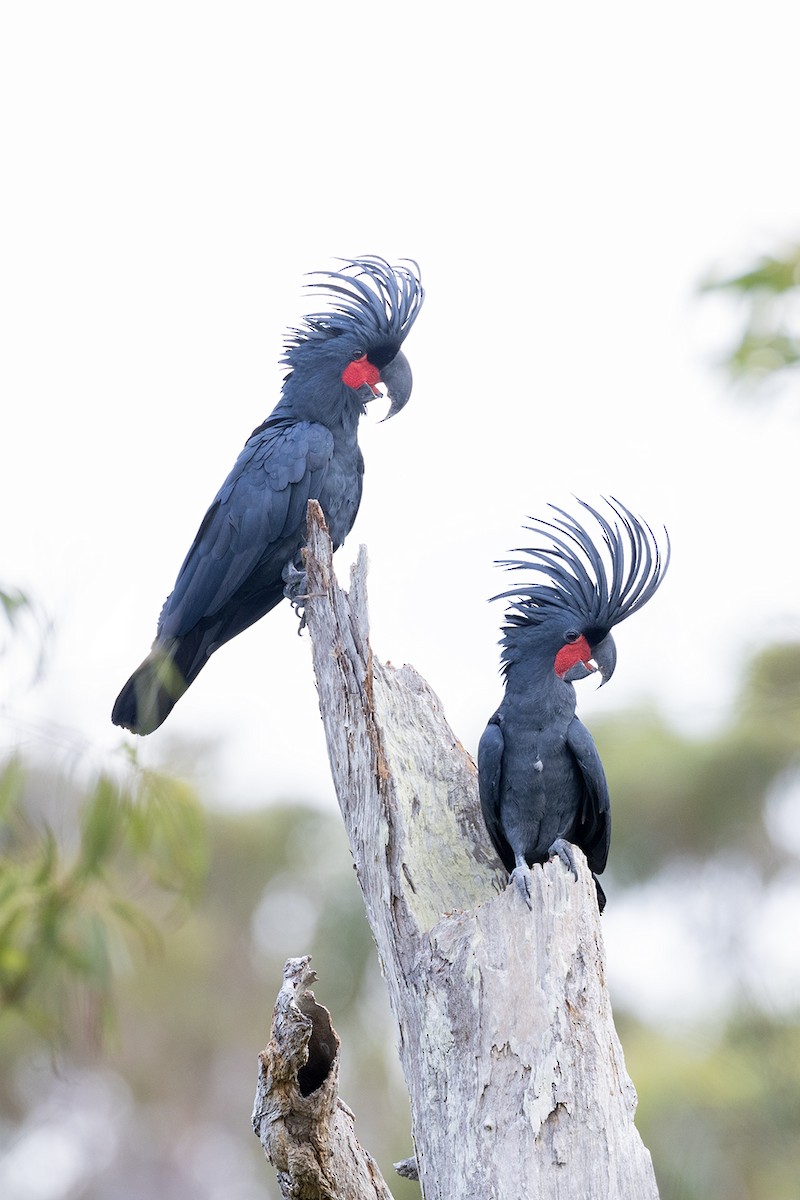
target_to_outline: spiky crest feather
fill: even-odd
[[[341,271],[320,271],[311,273],[318,282],[306,285],[317,294],[332,300],[329,310],[305,315],[301,325],[290,330],[286,336],[283,362],[291,363],[294,351],[312,341],[325,340],[345,334],[351,337],[360,332],[366,345],[378,338],[399,343],[405,339],[420,311],[425,295],[421,282],[418,264],[409,258],[394,266],[379,256],[368,255],[353,259],[340,259],[345,265]]]
[[[642,607],[654,595],[669,565],[670,545],[668,533],[664,528],[666,545],[663,551],[651,527],[613,497],[602,497],[614,515],[610,519],[587,502],[578,499],[578,503],[596,520],[601,530],[605,556],[587,529],[565,510],[554,505],[548,506],[557,514],[552,521],[534,517],[526,528],[549,539],[550,544],[515,548],[527,557],[499,560],[498,564],[513,571],[524,570],[546,575],[550,582],[526,584],[500,593],[491,599],[512,599],[506,613],[503,646],[507,649],[515,630],[541,624],[555,614],[569,615],[581,630],[593,629],[601,637]]]

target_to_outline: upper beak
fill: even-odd
[[[407,403],[410,397],[412,388],[412,373],[410,365],[402,351],[398,351],[393,360],[381,370],[381,381],[387,389],[387,395],[391,403],[388,413],[382,420],[387,420],[397,414]]]
[[[601,686],[609,681],[613,674],[616,665],[617,655],[615,643],[612,636],[609,634],[594,648],[592,657],[598,671],[602,677]]]

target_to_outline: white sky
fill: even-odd
[[[361,542],[369,546],[373,646],[380,658],[413,663],[438,693],[454,730],[471,752],[500,695],[496,646],[503,608],[485,601],[505,584],[493,561],[519,542],[522,520],[553,502],[611,492],[672,534],[675,563],[655,601],[618,631],[619,664],[612,684],[598,695],[585,684],[578,700],[584,718],[651,697],[685,728],[706,729],[725,712],[743,655],[768,639],[798,632],[797,409],[742,407],[709,366],[736,315],[695,299],[696,284],[715,265],[733,267],[798,235],[797,79],[800,9],[788,0],[736,5],[680,0],[661,12],[637,3],[495,6],[352,3],[306,5],[159,3],[5,4],[0,15],[0,388],[4,417],[0,445],[1,583],[28,588],[56,619],[55,651],[48,683],[16,704],[11,736],[50,722],[108,748],[121,741],[108,716],[118,689],[149,648],[159,611],[202,516],[248,435],[278,400],[283,333],[304,311],[303,276],[341,256],[375,253],[419,260],[429,297],[406,347],[416,378],[410,406],[390,424],[362,423],[367,469],[362,513],[336,563],[343,582]],[[176,743],[195,738],[218,752],[193,756],[203,786],[222,803],[332,795],[307,642],[286,605],[216,655],[161,731],[141,744],[147,761],[160,761]]]

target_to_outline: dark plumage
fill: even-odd
[[[253,432],[205,516],[160,615],[153,650],[125,684],[112,710],[113,723],[143,735],[157,729],[216,649],[259,619],[286,597],[300,606],[306,586],[300,550],[305,541],[307,501],[316,498],[323,509],[334,548],[339,548],[352,527],[360,504],[364,464],[357,440],[358,423],[367,401],[382,394],[376,385],[384,383],[391,403],[387,416],[393,416],[408,402],[412,384],[410,365],[400,349],[419,313],[425,295],[415,262],[393,266],[375,255],[344,261],[343,270],[317,273],[318,283],[309,285],[327,298],[327,309],[310,314],[287,337],[283,361],[289,366],[279,401],[269,417]]]
[[[494,598],[511,598],[501,644],[505,691],[502,703],[490,719],[479,744],[478,762],[481,805],[488,832],[501,859],[530,908],[530,866],[558,855],[577,877],[571,845],[580,846],[595,877],[601,912],[606,899],[596,877],[605,869],[610,841],[610,806],[605,774],[591,734],[575,715],[576,700],[573,682],[597,670],[606,682],[616,665],[616,649],[610,630],[645,605],[660,585],[669,562],[669,540],[665,530],[665,551],[661,549],[651,529],[617,500],[606,500],[609,516],[580,500],[581,507],[598,523],[598,541],[571,515],[553,505],[553,520],[535,519],[529,529],[545,540],[500,565],[546,576],[548,581],[523,584]]]

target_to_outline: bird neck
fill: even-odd
[[[571,706],[573,713],[576,705],[575,691],[573,685],[557,676],[553,668],[553,664],[549,656],[528,656],[508,663],[506,674],[506,694],[524,701],[527,696],[538,707],[561,709],[566,705]]]
[[[364,408],[362,402],[354,390],[338,380],[326,386],[316,381],[299,379],[294,371],[285,382],[280,402],[275,411],[276,415],[296,421],[318,422],[326,426],[336,435],[353,436]]]

